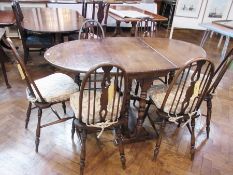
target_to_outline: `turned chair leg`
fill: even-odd
[[[40,137],[41,123],[42,111],[43,110],[39,108],[38,111],[38,120],[36,132],[36,141],[35,139],[36,150],[34,151],[38,152],[38,149],[40,141]]]
[[[80,79],[80,74],[77,74],[75,77],[75,83],[79,86],[79,90],[80,90],[82,82],[81,77]]]
[[[121,165],[122,163],[122,168],[125,169],[126,167],[126,162],[124,150],[123,140],[122,137],[121,130],[118,126],[115,130],[116,130],[116,138],[118,145],[120,155]]]
[[[206,125],[207,139],[209,139],[210,125],[211,116],[212,114],[211,115],[212,111],[212,101],[213,100],[209,99],[207,101],[207,114],[206,121]]]
[[[138,94],[140,84],[138,80],[135,88],[135,90],[134,95],[137,96]],[[135,106],[136,100],[136,98],[133,102],[134,107]]]
[[[64,101],[62,102],[62,106],[64,113],[65,115],[66,113],[66,105]]]
[[[76,119],[73,119],[72,123],[71,134],[71,138],[74,139],[75,129],[75,125],[74,120]]]
[[[191,136],[191,160],[194,160],[195,150],[195,117],[192,117],[191,122],[191,127],[192,131]]]
[[[27,64],[29,57],[29,50],[30,49],[26,48],[24,50],[24,63]]]
[[[154,150],[153,159],[151,160],[156,160],[158,155],[162,139],[163,133],[164,135],[164,131],[166,124],[166,122],[164,118],[162,122],[160,125],[160,129],[159,136],[156,142],[156,144]]]
[[[85,162],[86,150],[86,142],[87,134],[86,130],[82,130],[81,136],[82,140],[81,138],[82,142],[81,147],[80,162],[80,175],[83,175],[84,173]]]
[[[30,101],[29,103],[26,115],[25,125],[25,129],[29,128],[28,127],[28,125],[31,113],[32,104]]]

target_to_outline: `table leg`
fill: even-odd
[[[151,86],[153,82],[153,81],[152,77],[151,79],[145,79],[139,80],[141,87],[141,91],[139,105],[137,121],[136,125],[133,130],[133,131],[128,137],[124,137],[123,142],[126,143],[130,143],[135,142],[142,141],[153,138],[153,136],[148,133],[143,126],[144,120],[146,116],[145,117],[146,105],[147,91]]]
[[[120,21],[116,21],[116,27],[114,32],[113,37],[115,37],[119,35],[121,35],[121,30],[120,26],[121,22]]]
[[[130,33],[131,33],[131,36],[135,36],[135,34],[136,26],[137,22],[131,22],[131,26],[132,25]]]
[[[221,59],[225,59],[224,58],[226,54],[227,50],[229,44],[230,38],[229,36],[226,36],[226,38],[223,49],[221,55]]]
[[[209,29],[208,31],[207,29],[204,33],[204,34],[201,41],[200,46],[203,47],[210,33]]]

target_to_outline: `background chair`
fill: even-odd
[[[51,106],[58,103],[61,103],[65,114],[66,112],[66,107],[65,102],[69,100],[70,95],[78,91],[78,87],[71,77],[61,73],[55,73],[46,77],[39,79],[35,81],[31,78],[30,74],[27,70],[25,65],[22,59],[19,55],[14,46],[11,40],[7,38],[9,44],[13,51],[18,66],[19,72],[22,78],[25,79],[27,86],[26,93],[29,104],[27,111],[26,121],[25,123],[25,127],[27,129],[33,104],[38,110],[38,120],[36,132],[36,137],[35,141],[36,147],[36,152],[38,152],[38,148],[40,140],[40,136],[41,128],[45,127],[65,121],[72,118],[74,117],[67,117],[61,118],[58,114]],[[41,125],[42,110],[46,109],[51,108],[54,113],[58,119],[58,120],[45,124]]]
[[[207,138],[209,138],[210,127],[210,123],[212,111],[212,99],[214,96],[216,89],[218,85],[222,79],[227,70],[231,64],[233,59],[233,49],[231,49],[231,50],[227,55],[222,61],[215,71],[214,74],[214,80],[209,89],[206,96],[205,95],[205,99],[207,106],[207,111],[206,122],[206,126]]]
[[[92,20],[87,20],[82,24],[78,37],[79,40],[84,39],[101,39],[105,38],[105,34],[103,29],[101,25],[98,21]],[[77,74],[75,77],[75,82],[78,84],[79,88],[80,89],[82,81],[80,75],[81,74]],[[100,75],[101,74],[98,74],[98,78]]]
[[[101,25],[98,21],[92,20],[86,20],[82,25],[80,30],[78,38],[79,40],[84,39],[101,39],[105,38],[105,33],[102,26]]]
[[[173,80],[167,89],[166,86],[160,87],[155,87],[148,92],[150,97],[146,111],[146,113],[154,129],[155,129],[154,122],[152,118],[148,113],[150,106],[153,105],[156,107],[156,113],[161,120],[160,125],[160,129],[159,136],[156,142],[154,150],[154,159],[157,157],[161,143],[162,137],[166,123],[175,123],[180,126],[183,122],[183,126],[187,126],[191,134],[191,159],[193,160],[195,152],[195,118],[200,115],[199,109],[202,102],[212,81],[214,70],[214,65],[209,60],[205,59],[195,59],[186,65],[177,72]],[[190,126],[190,121],[191,123],[191,129]]]
[[[136,25],[135,34],[136,37],[154,37],[156,35],[157,29],[157,24],[154,20],[154,19],[147,17],[145,18],[143,18],[138,21]]]
[[[48,48],[54,45],[55,40],[53,35],[49,34],[44,34],[29,32],[24,29],[21,24],[24,18],[23,14],[18,1],[12,1],[12,8],[16,19],[16,23],[22,40],[22,43],[24,51],[24,62],[27,63],[29,55],[30,48],[40,48],[39,52],[40,51],[44,49]]]
[[[124,150],[121,133],[121,125],[125,122],[124,117],[125,111],[127,110],[127,106],[125,106],[126,92],[124,87],[127,85],[127,78],[124,69],[117,65],[105,64],[95,66],[95,67],[88,72],[87,73],[83,80],[80,92],[75,93],[71,97],[70,103],[76,117],[73,122],[72,135],[74,134],[75,130],[81,139],[80,171],[80,175],[84,173],[85,160],[86,150],[86,141],[87,133],[92,132],[100,132],[99,137],[103,133],[104,129],[116,129],[116,140],[119,146],[120,158],[123,168],[125,168],[125,159]],[[102,71],[102,81],[97,80],[97,74]],[[100,83],[101,89],[97,88]]]
[[[105,33],[106,33],[106,31],[107,21],[110,4],[102,1],[95,1],[91,2],[86,2],[84,3],[82,12],[84,17],[88,20],[94,20],[99,22],[97,23],[100,23]],[[76,34],[72,34],[68,36],[68,39],[69,41],[73,40],[77,40],[79,35],[78,33]],[[95,23],[94,28],[99,26],[95,26],[96,25]]]

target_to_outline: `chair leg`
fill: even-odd
[[[211,116],[212,110],[212,101],[209,97],[209,99],[207,99],[207,114],[206,121],[206,125],[207,139],[209,139],[210,125]]]
[[[195,117],[192,117],[191,122],[191,127],[192,131],[191,136],[191,160],[195,159],[194,158],[195,152]]]
[[[10,84],[9,84],[7,76],[4,62],[1,62],[1,65],[4,78],[6,86],[8,87],[6,88],[11,88]]]
[[[74,139],[75,129],[75,125],[74,120],[76,119],[73,119],[72,124],[71,134],[71,138]]]
[[[66,113],[66,105],[64,101],[62,102],[62,106],[64,113],[65,115]]]
[[[75,84],[76,82],[79,87],[79,91],[81,86],[82,81],[80,77],[80,74],[77,74],[75,77]]]
[[[166,124],[166,123],[165,119],[164,119],[161,124],[160,126],[160,130],[158,140],[157,138],[156,144],[154,149],[153,160],[156,160],[158,155],[162,139],[162,138]]]
[[[34,151],[38,152],[38,149],[40,141],[40,136],[41,122],[42,113],[42,109],[39,108],[38,111],[38,120],[36,132],[36,138],[35,142],[36,146],[36,150]]]
[[[24,60],[25,64],[27,64],[29,56],[29,50],[30,49],[26,48],[24,50]]]
[[[118,126],[116,129],[116,138],[118,145],[120,155],[121,165],[122,163],[122,168],[125,169],[126,167],[126,161],[124,151],[123,139],[122,138],[121,130]]]
[[[81,133],[82,140],[81,138],[82,142],[81,147],[80,162],[80,175],[83,175],[84,173],[85,162],[86,150],[86,142],[87,134],[86,130],[82,130],[82,135]]]
[[[135,88],[135,90],[134,95],[137,96],[138,94],[138,92],[140,84],[138,80]],[[134,107],[135,106],[136,100],[136,98],[133,102]]]
[[[26,115],[25,125],[25,129],[29,128],[28,127],[28,125],[31,113],[32,104],[30,101],[29,103]]]

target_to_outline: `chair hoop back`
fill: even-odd
[[[232,62],[233,58],[233,47],[230,51],[222,61],[217,68],[214,73],[215,78],[216,77],[214,81],[211,85],[208,91],[208,93],[215,93],[215,91],[218,85],[222,79],[227,70],[230,66]]]
[[[45,101],[40,92],[38,88],[28,72],[23,60],[18,53],[13,43],[10,38],[8,38],[6,39],[13,52],[15,56],[15,58],[17,62],[20,66],[23,74],[25,78],[26,83],[31,96],[36,98],[36,95],[34,94],[38,94],[38,95],[41,100],[41,102],[44,102],[45,104]]]
[[[154,37],[156,35],[157,27],[157,23],[154,21],[155,20],[149,17],[147,17],[140,19],[137,23],[135,32],[135,36],[138,37]]]
[[[91,19],[87,20],[82,24],[82,25],[80,29],[79,35],[78,39],[80,40],[81,39],[101,39],[105,38],[105,34],[103,28],[99,22]]]
[[[124,114],[125,106],[126,89],[127,81],[127,77],[124,69],[120,66],[112,64],[101,64],[92,68],[91,70],[87,72],[83,80],[80,92],[79,101],[79,117],[78,115],[79,120],[88,125],[94,125],[98,123],[103,123],[107,121],[111,122],[115,122]],[[97,79],[97,75],[98,76],[102,77]]]
[[[161,107],[162,111],[165,108],[166,104],[170,103],[169,104],[168,110],[170,115],[182,115],[189,114],[198,110],[209,87],[211,83],[213,77],[214,71],[214,66],[212,62],[207,59],[199,58],[198,58],[189,62],[182,68],[177,72],[167,91]]]

